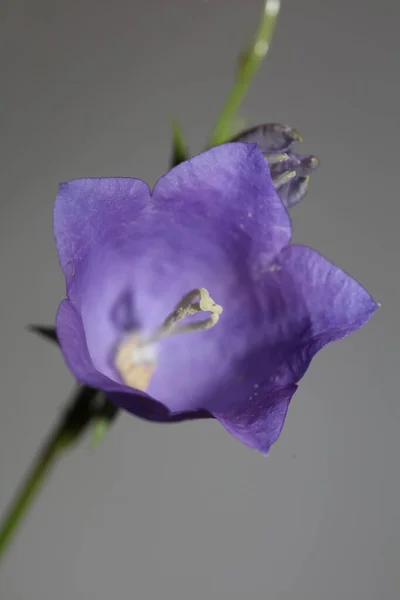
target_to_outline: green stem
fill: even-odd
[[[0,525],[0,561],[18,529],[21,524],[50,471],[57,461],[64,450],[77,442],[80,438],[95,421],[101,418],[103,434],[117,416],[119,410],[109,402],[104,394],[98,390],[82,385],[78,385],[70,400],[67,404],[59,422],[54,429],[12,502]],[[34,328],[40,332],[50,328]]]
[[[68,432],[61,428],[57,428],[39,455],[26,479],[21,486],[14,499],[0,526],[0,561],[3,556],[24,518],[40,489],[47,475],[58,459],[60,454],[67,444],[69,437]]]
[[[251,80],[259,68],[269,49],[275,27],[280,6],[280,0],[265,0],[264,4],[264,8],[259,27],[251,47],[243,54],[239,65],[234,83],[212,133],[209,143],[209,147],[221,144],[227,141],[232,136],[232,122],[246,94]]]

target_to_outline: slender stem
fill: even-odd
[[[280,0],[265,0],[263,12],[258,30],[251,46],[242,56],[237,72],[235,80],[224,106],[220,114],[211,136],[209,146],[210,147],[226,142],[232,136],[232,126],[233,120],[247,92],[250,82],[260,66],[268,51],[271,42],[277,19],[280,7]]]
[[[75,391],[66,406],[59,422],[55,427],[43,447],[26,478],[17,492],[8,510],[0,524],[0,561],[11,542],[18,528],[27,514],[46,478],[64,450],[75,444],[93,423],[98,419],[103,419],[109,426],[117,416],[119,409],[110,403],[102,392],[84,385],[78,385]],[[106,430],[105,423],[103,423],[103,434]]]
[[[46,444],[33,465],[31,470],[25,480],[22,484],[10,506],[0,526],[0,561],[11,542],[18,528],[40,489],[47,475],[58,459],[60,454],[67,444],[68,439],[68,432],[59,426]]]

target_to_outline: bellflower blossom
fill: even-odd
[[[313,356],[325,345],[357,330],[369,319],[377,306],[365,289],[352,278],[309,247],[291,244],[291,222],[286,208],[303,197],[311,168],[317,165],[315,157],[300,157],[289,150],[297,135],[272,144],[270,130],[268,148],[248,133],[237,141],[217,146],[179,165],[160,178],[151,192],[145,182],[132,178],[77,179],[61,185],[55,204],[54,230],[60,263],[66,277],[67,299],[62,302],[57,313],[57,333],[66,362],[79,382],[105,391],[111,402],[138,416],[155,421],[178,421],[187,419],[213,417],[242,442],[266,454],[280,434],[291,399]],[[279,186],[287,172],[293,174]]]

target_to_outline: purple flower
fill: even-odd
[[[62,302],[57,313],[57,333],[66,362],[79,381],[105,391],[112,402],[141,417],[161,421],[174,421],[213,416],[241,441],[265,453],[279,437],[290,401],[314,354],[325,345],[363,326],[377,307],[367,292],[353,279],[310,248],[290,244],[291,220],[273,185],[267,161],[256,144],[230,143],[211,149],[174,168],[159,180],[151,193],[145,182],[131,178],[79,179],[61,185],[55,206],[54,229],[60,262],[66,278],[68,299]]]

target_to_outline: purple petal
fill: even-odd
[[[362,326],[378,307],[365,289],[348,275],[310,248],[292,245],[285,248],[274,263],[259,273],[259,281],[252,281],[259,300],[259,305],[247,305],[247,320],[241,335],[247,335],[247,353],[231,362],[231,371],[225,382],[226,388],[221,387],[221,396],[207,407],[214,414],[222,413],[234,407],[244,406],[255,390],[264,390],[265,394],[270,390],[282,389],[297,383],[303,376],[315,354],[325,345],[346,336]],[[227,346],[237,343],[233,329],[225,332]],[[226,383],[231,381],[231,389]]]
[[[143,214],[150,201],[150,192],[147,184],[139,180],[131,178],[106,178],[94,179],[79,179],[61,184],[54,208],[54,232],[60,263],[68,282],[84,260],[94,248],[101,246],[110,242],[114,245],[129,235],[132,222],[137,221]]]
[[[269,168],[263,155],[255,144],[229,143],[214,148],[195,157],[171,170],[158,181],[153,192],[153,198],[159,212],[165,214],[169,225],[177,224],[193,229],[196,236],[200,238],[212,230],[218,235],[217,243],[235,253],[246,251],[267,253],[272,259],[291,239],[291,225],[290,218],[272,184]],[[250,242],[253,248],[249,248]]]
[[[295,384],[302,378],[314,354],[325,345],[351,333],[363,325],[378,307],[365,290],[355,280],[310,248],[292,245],[284,249],[276,262],[265,276],[266,309],[267,321],[264,326],[265,343],[257,353],[248,356],[249,366],[246,381],[258,381],[248,395],[227,410],[216,410],[212,413],[230,432],[247,445],[266,453],[279,436],[290,400],[296,388]]]
[[[68,366],[79,382],[95,388],[101,389],[105,391],[126,392],[132,393],[132,390],[108,378],[98,371],[94,366],[88,351],[86,340],[81,318],[77,310],[69,300],[64,300],[59,307],[56,318],[56,323],[57,335],[63,355]]]
[[[282,430],[290,401],[297,388],[296,384],[283,389],[270,391],[266,393],[257,393],[247,400],[245,404],[234,408],[224,413],[215,415],[219,422],[233,435],[246,445],[267,454],[272,444],[276,442]]]
[[[305,372],[313,356],[325,345],[352,333],[368,321],[378,306],[364,288],[355,280],[339,268],[310,248],[298,245],[291,245],[284,249],[265,280],[265,284],[269,290],[269,316],[271,325],[269,330],[275,372],[270,379],[276,387],[298,382]]]

